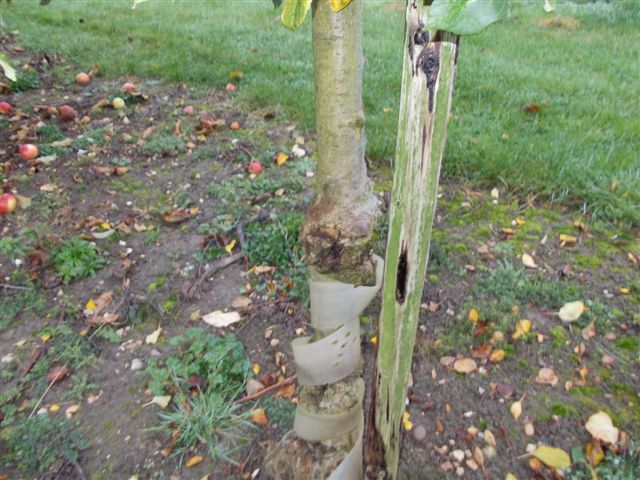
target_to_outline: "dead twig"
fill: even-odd
[[[5,289],[12,290],[16,290],[25,291],[30,290],[30,288],[21,286],[12,285],[8,284],[0,283],[0,287]]]
[[[241,403],[252,400],[270,392],[279,389],[295,382],[297,378],[297,373],[280,382],[270,386],[263,389],[254,393],[238,399],[235,403]]]

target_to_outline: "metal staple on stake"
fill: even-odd
[[[384,260],[377,256],[373,256],[376,266],[376,284],[372,286],[357,286],[340,282],[332,281],[312,270],[310,283],[311,305],[311,323],[315,329],[327,329],[338,328],[333,333],[313,343],[311,336],[295,339],[291,344],[300,385],[315,386],[336,382],[349,376],[359,364],[361,358],[360,341],[359,316],[375,296],[381,287],[384,270]],[[358,428],[358,439],[347,456],[330,476],[329,480],[362,478],[362,452],[364,421],[361,397],[350,411],[334,414],[326,414],[308,411],[298,405],[293,429],[300,438],[309,441],[321,441],[341,437]]]

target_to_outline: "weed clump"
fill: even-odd
[[[98,270],[106,265],[106,259],[100,255],[95,244],[82,239],[78,237],[71,237],[62,241],[59,247],[52,252],[52,260],[64,282],[68,283],[73,280],[90,276],[94,276]]]

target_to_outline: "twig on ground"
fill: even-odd
[[[0,287],[5,289],[12,290],[18,290],[25,291],[30,290],[30,288],[22,286],[13,285],[9,284],[0,283]]]
[[[277,390],[290,384],[294,383],[297,378],[297,373],[280,382],[270,386],[263,389],[254,393],[238,399],[235,403],[241,403],[252,400],[272,391]]]

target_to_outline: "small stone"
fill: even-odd
[[[527,453],[531,453],[536,450],[537,447],[536,444],[530,443],[526,445],[526,451]]]
[[[452,451],[452,457],[458,462],[460,462],[464,460],[465,456],[465,454],[463,450],[458,450],[460,449]]]
[[[246,388],[247,395],[250,395],[265,388],[264,384],[261,382],[253,378],[251,378],[247,381]]]
[[[464,418],[471,418],[474,414],[474,412],[472,411],[468,411],[463,413]]]
[[[486,376],[488,373],[486,369],[486,368],[481,366],[481,367],[477,368],[479,369],[477,370],[480,375]]]
[[[131,363],[131,367],[130,367],[132,371],[136,371],[142,369],[143,365],[143,361],[137,358],[134,358]]]
[[[161,356],[161,352],[155,349],[153,349],[150,351],[150,355],[153,357],[157,357]]]
[[[412,431],[414,437],[416,441],[421,442],[425,440],[427,435],[426,428],[422,425],[417,425]]]
[[[280,343],[279,339],[272,339],[270,342],[270,346],[273,347],[277,347]]]
[[[463,467],[460,467],[456,468],[456,474],[460,477],[462,477],[464,475],[465,469]]]

